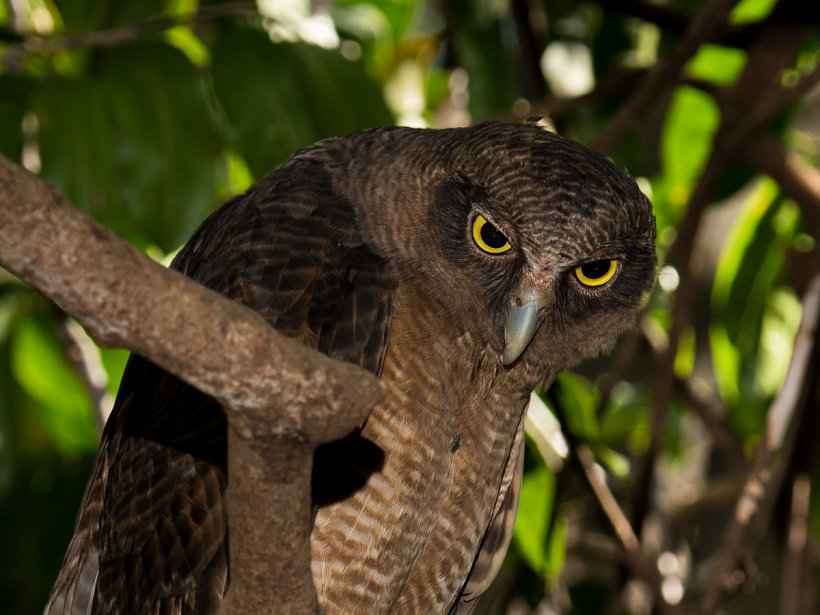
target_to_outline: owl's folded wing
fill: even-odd
[[[214,612],[228,582],[223,496],[226,484],[225,418],[217,402],[140,357],[131,356],[112,415],[107,426],[68,552],[45,613],[50,615],[102,613],[196,613],[202,615]],[[203,284],[260,312],[276,329],[332,356],[379,374],[386,347],[395,284],[384,261],[373,254],[361,239],[350,205],[333,191],[332,180],[319,162],[308,159],[285,164],[246,193],[230,201],[204,222],[174,261],[173,267]]]

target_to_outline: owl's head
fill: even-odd
[[[529,124],[484,123],[471,128],[443,130],[396,129],[359,133],[360,143],[371,155],[350,157],[344,176],[358,178],[344,189],[354,203],[367,243],[394,266],[402,279],[414,285],[419,295],[438,305],[447,319],[496,350],[506,366],[547,363],[558,370],[606,349],[631,322],[653,284],[655,269],[655,223],[650,204],[633,179],[601,155],[576,143]]]

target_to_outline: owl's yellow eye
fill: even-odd
[[[500,231],[485,218],[481,215],[477,214],[472,226],[472,234],[475,242],[481,250],[491,254],[499,254],[507,252],[511,249],[511,245],[503,233]]]
[[[606,259],[583,264],[575,269],[575,274],[578,280],[586,286],[594,287],[602,285],[612,279],[616,272],[618,267],[618,260],[614,259]]]

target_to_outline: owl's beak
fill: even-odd
[[[506,311],[505,334],[505,345],[502,359],[505,366],[512,364],[526,349],[544,319],[547,306],[552,302],[548,299],[553,294],[545,289],[539,290],[529,285],[523,285],[513,295]]]

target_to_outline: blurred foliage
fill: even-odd
[[[164,263],[212,209],[278,165],[295,150],[328,136],[388,123],[444,127],[494,119],[518,120],[547,108],[562,134],[590,144],[629,95],[636,79],[668,55],[703,3],[683,0],[654,4],[667,20],[653,19],[643,3],[473,0],[377,0],[220,2],[216,0],[22,0],[0,4],[0,152],[56,184],[71,201]],[[816,241],[800,210],[776,181],[735,162],[727,168],[699,230],[692,318],[680,338],[673,373],[681,385],[663,421],[649,518],[664,530],[644,547],[657,560],[672,602],[698,591],[734,500],[725,498],[709,509],[710,486],[725,478],[739,488],[748,455],[763,434],[768,409],[783,384],[801,317],[801,296],[816,265]],[[661,267],[659,284],[638,329],[610,361],[596,359],[564,374],[531,405],[519,518],[509,556],[482,612],[505,613],[509,607],[576,614],[611,612],[615,600],[628,613],[649,613],[647,589],[627,584],[622,554],[571,453],[580,442],[588,445],[625,512],[631,514],[642,463],[653,443],[653,368],[673,325],[670,312],[681,271]],[[125,351],[100,350],[73,335],[66,315],[0,269],[0,586],[6,613],[34,614],[41,611],[65,550],[98,439],[97,414],[109,403],[124,366]],[[674,242],[723,120],[716,92],[735,83],[747,64],[743,43],[703,45],[687,64],[679,83],[660,99],[613,154],[654,200],[661,262]],[[820,160],[820,104],[815,92],[771,119],[770,129],[808,162]],[[751,598],[731,612],[776,612],[778,550],[744,578]],[[736,28],[765,24],[775,0],[743,0],[733,11],[729,22]],[[816,69],[820,52],[818,28],[810,31],[784,83]],[[702,416],[704,406],[740,453],[739,468]],[[814,546],[820,529],[820,500],[814,491],[810,519]],[[674,533],[674,519],[702,504],[699,517]],[[817,475],[816,453],[802,449],[803,469]],[[776,516],[771,533],[782,538],[787,529]],[[817,590],[816,556],[807,583]]]

